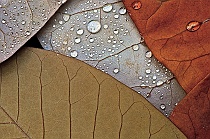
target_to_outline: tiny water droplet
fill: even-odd
[[[157,81],[156,85],[159,86],[161,86],[164,82],[160,80],[158,81]]]
[[[89,40],[90,43],[93,43],[94,41],[93,37],[92,39],[91,37]]]
[[[147,54],[145,55],[147,58],[151,58],[152,57],[152,53],[153,52],[149,51],[145,53]]]
[[[117,14],[113,16],[115,17],[113,18],[118,19],[119,17],[119,15]]]
[[[132,47],[134,51],[138,51],[139,49],[139,45],[135,44],[137,45],[133,45],[133,47]]]
[[[70,15],[66,14],[63,15],[63,20],[67,22],[70,18]]]
[[[71,51],[70,56],[75,58],[76,57],[78,56],[78,52],[76,50],[72,50],[74,51]]]
[[[191,32],[197,31],[200,27],[201,27],[202,23],[197,21],[192,21],[188,23],[186,27],[187,30]]]
[[[99,21],[97,21],[93,20],[89,22],[87,26],[87,30],[91,33],[96,33],[100,31],[101,27],[101,25]]]
[[[151,72],[151,69],[146,69],[145,73],[146,72],[148,74],[152,73]]]
[[[81,42],[81,39],[77,37],[75,39],[75,43],[77,44]]]
[[[120,71],[118,70],[120,69],[116,68],[112,71],[116,74]]]
[[[78,29],[77,32],[78,35],[82,35],[84,32],[84,30],[82,29]]]
[[[110,4],[105,4],[103,7],[103,11],[108,13],[109,12],[112,10],[113,6]]]
[[[113,33],[117,35],[119,32],[116,28],[113,32],[115,32]]]
[[[3,19],[2,22],[4,25],[6,22],[6,20]]]
[[[21,23],[23,25],[25,25],[26,21],[23,20]]]
[[[161,110],[165,110],[166,108],[165,104],[161,104],[160,107]]]
[[[122,7],[119,9],[119,14],[123,15],[126,14],[127,11],[126,8]]]
[[[103,27],[105,28],[103,29],[107,29],[108,27],[109,26],[105,24]]]
[[[140,1],[136,1],[132,3],[132,6],[134,10],[136,10],[140,9],[142,5]]]

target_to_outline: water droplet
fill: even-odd
[[[78,35],[82,35],[84,32],[84,30],[82,29],[78,29],[77,32]]]
[[[108,27],[109,26],[105,24],[104,27],[104,29],[107,29]]]
[[[163,98],[162,94],[159,98],[161,101]]]
[[[116,68],[112,71],[116,74],[120,71],[118,70],[120,69]]]
[[[161,86],[164,82],[160,80],[158,81],[157,81],[156,85],[159,86]]]
[[[63,16],[63,20],[67,22],[70,18],[70,15],[64,14]]]
[[[67,45],[68,43],[67,39],[66,41],[65,39],[63,42],[64,45]]]
[[[109,12],[112,10],[113,6],[110,4],[105,4],[103,7],[103,11],[108,13]]]
[[[132,47],[134,51],[138,51],[139,49],[139,45],[135,44],[137,45],[133,45],[133,47]]]
[[[2,22],[4,25],[6,22],[6,20],[3,19]]]
[[[152,73],[151,72],[151,69],[146,69],[145,73],[146,72],[148,74]]]
[[[165,104],[161,104],[160,107],[161,110],[165,110],[166,108]]]
[[[118,19],[119,17],[119,15],[117,14],[113,16],[115,17],[113,18]]]
[[[122,7],[119,9],[119,14],[123,15],[126,14],[127,11],[126,8]]]
[[[202,23],[197,21],[192,21],[188,23],[186,27],[187,30],[191,32],[197,31],[200,27],[201,27]]]
[[[25,25],[26,21],[23,20],[21,23],[23,25]]]
[[[116,28],[113,32],[115,32],[113,33],[117,35],[119,32]]]
[[[101,26],[100,22],[93,20],[89,22],[87,26],[87,30],[91,33],[96,33],[100,31],[101,27]]]
[[[74,51],[71,51],[70,56],[75,58],[76,57],[78,56],[78,52],[76,50],[72,50]]]
[[[26,31],[26,34],[28,37],[31,33],[28,31]]]
[[[134,10],[136,10],[140,9],[142,5],[140,1],[136,1],[132,3],[132,6]]]
[[[145,53],[147,54],[145,55],[147,58],[151,58],[152,57],[152,53],[153,52],[149,51]]]
[[[153,80],[156,80],[157,78],[158,77],[154,75],[153,78]]]
[[[75,39],[75,43],[77,44],[81,42],[81,39],[77,37]]]
[[[89,40],[90,43],[93,43],[94,41],[93,37],[92,39],[91,37]]]

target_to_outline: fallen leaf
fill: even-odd
[[[144,45],[142,36],[139,33],[129,16],[122,2],[118,0],[102,1],[96,0],[89,2],[83,0],[83,1],[72,0],[63,5],[41,31],[37,35],[40,42],[44,49],[51,50],[67,56],[76,58],[87,63],[92,66],[97,68],[112,76],[134,90],[140,93],[158,109],[168,117],[175,106],[185,95],[185,93],[169,70],[162,65],[157,59],[153,57],[152,52]]]
[[[210,65],[210,39],[208,38],[210,30],[210,24],[209,20],[210,14],[210,4],[208,0],[196,0],[190,1],[180,0],[178,1],[174,0],[164,1],[164,2],[156,0],[124,0],[125,5],[137,27],[145,39],[145,41],[155,57],[174,73],[175,76],[188,95],[184,99],[177,107],[170,119],[186,134],[189,139],[200,138],[210,138],[209,132],[210,132],[209,124],[209,113],[210,113],[208,96],[209,90],[209,78],[210,68],[207,66]],[[136,2],[141,2],[141,8],[135,10],[132,5]]]
[[[58,0],[46,0],[48,1],[41,0],[37,2],[38,1],[32,0],[21,0],[17,1],[7,0],[1,0],[0,3],[0,14],[1,12],[0,21],[0,63],[4,61],[10,57],[35,34],[40,30],[49,19],[65,1],[65,0],[62,1]]]
[[[141,138],[161,138],[182,139],[186,138],[173,124],[146,100],[134,91],[127,87],[110,76],[80,61],[51,52],[39,49],[31,48],[24,48],[14,55],[12,58],[1,64],[1,70],[0,116],[0,138],[52,138],[98,138],[109,139],[120,138],[124,139]]]

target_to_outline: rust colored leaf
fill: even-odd
[[[210,41],[209,37],[210,33],[210,24],[209,20],[210,16],[210,4],[208,0],[191,0],[193,1],[179,0],[162,1],[154,0],[140,0],[142,7],[138,10],[134,10],[131,6],[133,2],[139,0],[125,0],[124,3],[137,27],[141,33],[143,35],[148,46],[151,50],[156,58],[160,61],[174,73],[177,79],[186,92],[190,94],[177,106],[176,113],[181,113],[185,110],[186,117],[178,118],[176,114],[172,117],[173,122],[190,138],[210,138],[209,132],[210,132],[209,127],[204,126],[209,123],[208,115],[210,110],[208,106],[202,107],[200,103],[203,101],[203,104],[209,102],[207,95],[203,95],[203,93],[198,91],[202,89],[204,93],[209,93],[209,83],[206,81],[210,72],[210,69],[208,65],[210,65]],[[189,118],[190,114],[188,113],[189,107],[193,108],[194,115],[203,115],[201,116],[193,116]],[[195,101],[193,101],[193,97],[197,95],[202,96]],[[196,125],[192,125],[193,129],[188,128],[190,123]],[[196,109],[194,108],[203,108],[204,110]],[[191,103],[187,103],[186,100],[191,101]]]
[[[0,14],[1,12],[0,21],[0,63],[4,61],[10,57],[35,34],[40,30],[49,19],[66,0],[38,0],[40,1],[32,0],[14,0],[16,1],[10,0],[1,0],[0,3]]]
[[[110,76],[82,62],[75,59],[56,54],[56,53],[34,48],[24,48],[7,61],[1,64],[0,72],[1,76],[0,97],[0,138],[33,138],[38,139],[42,138],[49,139],[54,138],[91,139],[95,138],[100,139],[113,139],[118,138],[125,139],[140,138],[144,139],[149,138],[183,139],[186,138],[171,122],[140,95],[127,87]]]

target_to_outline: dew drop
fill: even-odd
[[[159,86],[161,86],[164,82],[160,80],[158,81],[157,81],[156,85]]]
[[[140,1],[136,1],[132,3],[132,6],[134,10],[136,10],[140,9],[142,5]]]
[[[119,15],[117,14],[113,16],[115,17],[113,18],[118,19],[119,17]]]
[[[105,4],[103,7],[103,11],[108,13],[109,12],[112,10],[113,6],[110,4]]]
[[[67,22],[70,18],[70,15],[64,14],[63,16],[63,20]]]
[[[166,108],[165,104],[161,104],[160,107],[161,110],[165,110]]]
[[[81,39],[77,37],[75,39],[75,43],[77,44],[81,42]]]
[[[197,31],[200,27],[201,27],[202,23],[197,21],[192,21],[188,23],[186,27],[187,30],[191,32]]]
[[[2,22],[4,25],[6,22],[6,20],[3,19]]]
[[[103,29],[107,29],[108,27],[109,26],[105,24],[103,27],[105,28]]]
[[[120,71],[118,70],[120,69],[116,68],[112,71],[116,74]]]
[[[152,53],[153,52],[149,51],[145,53],[147,54],[145,55],[147,58],[151,58],[152,57]]]
[[[139,45],[135,44],[137,45],[133,45],[133,47],[132,47],[134,51],[138,51],[139,49]]]
[[[123,15],[126,14],[127,11],[126,8],[122,7],[119,9],[119,14]]]
[[[119,32],[116,28],[113,32],[115,32],[113,33],[117,35]]]
[[[78,56],[78,52],[76,50],[72,50],[74,51],[71,51],[70,56],[75,58],[76,57]]]
[[[94,41],[93,37],[92,39],[91,37],[89,40],[90,43],[93,43]]]
[[[68,43],[67,39],[66,41],[65,39],[63,42],[64,45],[67,45]]]
[[[144,71],[148,74],[152,73],[151,72],[151,69],[147,69]]]
[[[84,32],[84,30],[82,29],[78,29],[77,32],[78,35],[82,35]]]
[[[25,25],[26,21],[23,20],[21,23],[23,25]]]
[[[93,20],[89,22],[87,26],[87,30],[91,33],[96,33],[100,31],[101,27],[101,26],[100,22]]]
[[[28,31],[26,31],[26,34],[28,37],[31,33]]]

